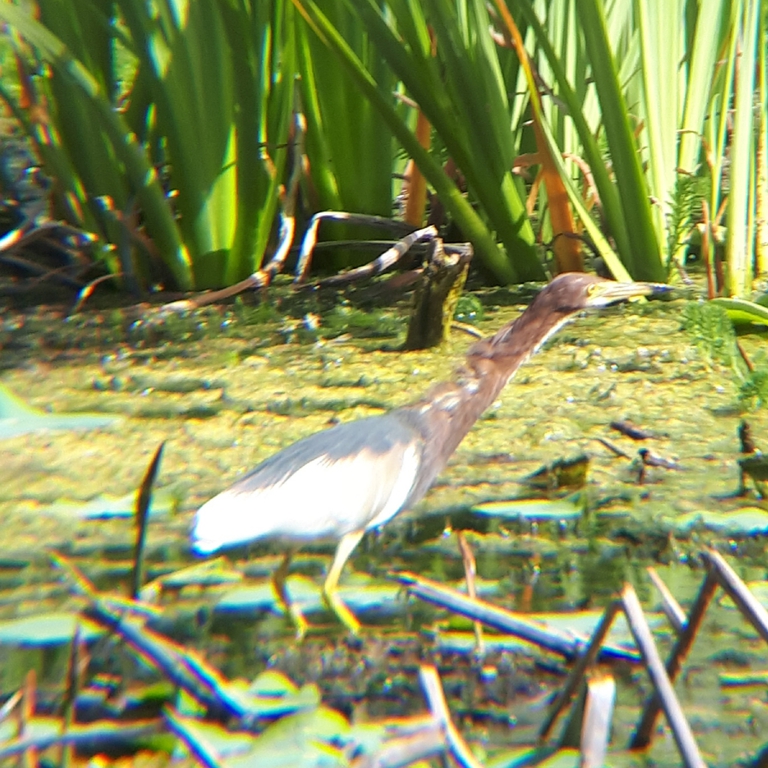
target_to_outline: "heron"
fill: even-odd
[[[327,604],[352,634],[360,632],[360,623],[338,594],[338,583],[345,564],[367,531],[377,529],[421,499],[476,421],[495,400],[515,373],[555,332],[582,310],[601,307],[667,290],[663,284],[611,281],[583,273],[565,273],[550,281],[523,313],[492,335],[473,344],[452,379],[435,385],[416,401],[380,415],[342,424],[308,436],[275,454],[198,509],[192,533],[193,549],[204,556],[224,548],[269,539],[284,547],[284,557],[272,576],[273,589],[282,607],[292,619],[299,639],[307,632],[307,621],[288,595],[286,583],[292,556],[304,543],[324,541],[338,542],[321,591]]]

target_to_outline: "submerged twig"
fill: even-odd
[[[147,627],[144,623],[112,611],[98,601],[94,601],[85,614],[121,637],[143,658],[153,664],[174,684],[180,687],[203,705],[214,710],[224,711],[233,716],[243,719],[254,715],[245,702],[224,690],[224,681],[217,672],[209,668],[201,659],[195,658],[194,654]]]
[[[30,669],[26,674],[22,688],[22,697],[17,712],[17,738],[24,741],[30,734],[30,724],[35,714],[37,693],[37,676],[34,669]],[[33,744],[29,744],[23,752],[23,768],[38,768],[38,750]]]
[[[76,625],[71,644],[66,681],[66,687],[61,704],[62,734],[66,733],[72,726],[75,718],[75,707],[80,685],[80,676],[83,665],[81,658],[81,651],[85,649],[81,647],[81,625],[79,621]],[[63,745],[60,763],[61,768],[66,768],[72,764],[72,745]],[[87,664],[88,655],[86,650],[85,655]]]

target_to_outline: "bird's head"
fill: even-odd
[[[620,302],[670,290],[669,286],[663,284],[634,282],[617,282],[584,273],[564,273],[553,279],[537,296],[525,312],[513,322],[503,327],[492,337],[473,346],[469,353],[485,357],[493,355],[499,356],[501,346],[505,347],[503,355],[516,356],[518,361],[515,367],[539,349],[542,344],[564,324],[568,322],[580,311],[605,307]]]
[[[612,304],[670,290],[665,284],[634,282],[617,282],[584,273],[564,273],[555,278],[536,299],[546,305],[550,311],[560,314],[569,314],[591,308],[601,308]]]

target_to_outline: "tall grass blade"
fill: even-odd
[[[748,293],[752,288],[754,247],[752,236],[754,232],[754,163],[755,151],[754,112],[755,68],[758,59],[757,53],[758,37],[761,3],[757,0],[744,0],[741,19],[741,49],[737,65],[734,98],[733,132],[730,144],[730,189],[726,220],[727,224],[726,255],[727,259],[726,286],[729,295],[742,296]]]
[[[516,269],[502,254],[485,224],[446,175],[439,164],[422,146],[391,103],[381,92],[371,73],[367,71],[355,53],[312,0],[293,0],[295,5],[316,33],[338,56],[364,96],[373,103],[407,153],[415,160],[466,237],[473,243],[478,257],[498,281],[511,282],[519,276]],[[406,55],[401,41],[394,37],[376,8],[366,8],[365,0],[354,0],[359,12],[364,13],[368,33],[396,71]],[[429,61],[429,39],[427,34],[424,44],[426,48],[418,53],[424,68],[421,79],[426,96],[431,82],[429,73],[435,65]],[[433,90],[439,91],[436,81]],[[424,107],[417,95],[420,106]]]
[[[632,233],[628,254],[621,254],[629,271],[635,279],[650,281],[664,281],[665,274],[661,259],[659,243],[654,226],[647,188],[638,156],[636,143],[628,118],[628,111],[617,75],[617,69],[608,38],[602,0],[578,0],[577,6],[594,79],[602,111],[603,124],[613,163],[622,211],[628,231]]]
[[[544,131],[544,115],[536,81],[520,32],[503,0],[495,0],[496,7],[506,27],[507,33],[517,54],[527,83],[537,149],[547,194],[548,211],[552,229],[553,248],[555,255],[558,272],[583,271],[583,261],[581,256],[580,243],[574,238],[569,236],[575,233],[574,224],[563,179],[559,171],[562,170],[562,163],[558,164],[552,154],[559,154],[559,150],[555,147],[553,152]]]
[[[144,211],[146,225],[178,285],[183,288],[191,288],[193,279],[189,254],[182,240],[154,168],[148,161],[136,138],[127,128],[120,114],[115,111],[96,80],[57,37],[19,7],[3,2],[0,6],[0,20],[14,27],[40,54],[60,78],[72,88],[72,99],[76,102],[82,97],[92,110],[92,116],[111,144],[116,157],[123,165],[125,174]],[[79,153],[87,153],[91,148],[85,144],[77,144],[73,149]]]

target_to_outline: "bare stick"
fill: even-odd
[[[587,669],[593,663],[602,644],[610,629],[617,613],[621,606],[617,600],[608,605],[598,625],[594,631],[585,652],[580,656],[573,668],[564,687],[552,705],[545,721],[540,730],[539,737],[540,741],[546,740],[558,716],[571,699],[585,675]]]
[[[428,665],[423,665],[419,671],[419,677],[431,712],[436,721],[443,729],[448,747],[455,760],[465,768],[484,768],[474,756],[465,741],[456,728],[451,719],[438,673],[435,667]]]
[[[205,768],[222,768],[223,763],[208,739],[187,725],[187,719],[178,714],[172,707],[165,707],[163,712],[169,729],[180,738],[190,751],[195,760]]]
[[[406,234],[413,231],[414,227],[403,222],[399,222],[383,217],[334,211],[322,211],[313,216],[303,238],[295,273],[295,282],[303,282],[309,270],[312,256],[317,241],[319,226],[325,220],[346,222],[352,224],[359,224],[389,231],[395,230],[402,234]]]
[[[408,572],[392,573],[392,578],[402,584],[411,592],[427,602],[440,606],[471,619],[481,621],[486,625],[504,633],[518,637],[572,660],[583,653],[590,640],[583,634],[556,629],[477,599],[473,599],[457,590],[451,589],[429,579],[425,579]],[[618,646],[604,645],[600,650],[600,657],[617,658],[628,660],[634,660],[639,658],[634,650]]]
[[[700,626],[704,615],[717,587],[716,577],[712,573],[708,572],[691,607],[688,618],[683,629],[679,633],[676,641],[669,655],[666,665],[666,672],[671,682],[675,680],[680,670],[683,661],[688,653]],[[642,717],[631,742],[631,748],[645,748],[650,742],[657,716],[661,708],[661,701],[657,693],[654,693],[646,704]]]
[[[433,241],[437,236],[437,229],[432,225],[408,234],[370,263],[343,273],[326,278],[317,282],[316,285],[322,287],[346,284],[360,279],[382,273],[394,265],[417,243],[421,241]]]
[[[711,549],[702,552],[702,556],[709,567],[715,571],[719,584],[731,598],[744,616],[767,643],[768,641],[768,612],[720,554]]]
[[[648,673],[657,692],[685,767],[690,768],[706,768],[690,727],[686,719],[665,669],[636,593],[631,584],[625,584],[621,594],[621,600],[632,634],[645,662]]]
[[[462,557],[465,573],[465,578],[467,586],[467,591],[470,597],[476,599],[477,597],[475,578],[476,578],[476,561],[473,552],[462,531],[457,531],[457,538]],[[477,656],[482,657],[485,653],[485,645],[482,632],[482,623],[476,619],[473,623],[475,638],[475,652]]]
[[[611,724],[614,710],[616,693],[616,684],[612,675],[600,675],[588,681],[587,698],[582,726],[580,768],[603,768],[610,738]]]
[[[648,567],[646,570],[651,580],[662,598],[662,610],[675,631],[679,635],[685,627],[687,620],[684,612],[682,608],[653,567]]]

